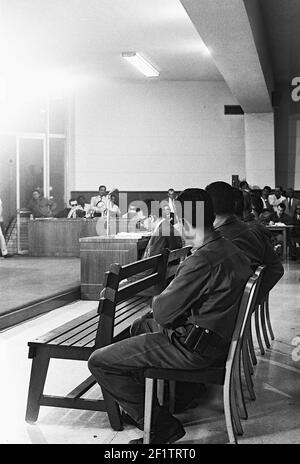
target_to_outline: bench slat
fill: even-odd
[[[41,343],[43,344],[48,343],[55,339],[56,337],[69,330],[74,328],[74,323],[78,326],[79,326],[83,323],[93,318],[97,315],[97,310],[94,309],[83,315],[64,324],[34,340],[33,342],[29,342],[28,344],[35,343]]]
[[[74,320],[74,326],[69,331],[65,331],[60,335],[53,339],[49,343],[58,345],[63,344],[68,340],[73,337],[78,335],[78,336],[84,331],[98,323],[99,319],[99,315],[96,313],[93,318],[92,318],[87,321],[86,321],[79,325]]]

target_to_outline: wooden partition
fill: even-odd
[[[122,265],[130,263],[140,259],[148,243],[149,236],[131,237],[130,236],[121,238],[101,236],[80,238],[81,277],[81,298],[89,300],[99,300],[100,293],[103,288],[105,273],[109,268],[112,263],[118,263]]]
[[[80,257],[80,247],[79,240],[81,237],[85,237],[97,235],[96,227],[97,219],[61,219],[52,218],[48,219],[36,219],[29,221],[28,226],[29,256],[66,257]]]

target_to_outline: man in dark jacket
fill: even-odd
[[[173,281],[164,291],[153,300],[153,317],[152,332],[134,336],[95,351],[89,359],[89,368],[98,382],[122,407],[137,424],[143,429],[144,411],[144,387],[143,372],[145,368],[150,367],[188,370],[208,367],[216,363],[225,363],[227,354],[239,307],[239,303],[246,283],[252,273],[249,261],[239,249],[213,229],[214,215],[211,200],[205,191],[198,189],[189,189],[180,196],[180,200],[193,205],[191,221],[184,220],[185,244],[195,246],[193,253],[182,262]],[[185,434],[182,424],[154,399],[152,416],[153,420],[151,443],[173,443]],[[204,346],[200,343],[196,350],[185,344],[188,333],[198,325],[200,331],[208,330],[208,344]],[[198,215],[198,203],[204,206]],[[130,443],[141,443],[142,439],[130,441]]]
[[[235,198],[233,188],[228,184],[224,182],[215,182],[206,187],[206,190],[209,194],[213,202],[216,217],[214,225],[215,229],[241,249],[250,260],[252,269],[255,270],[258,266],[262,264],[266,265],[266,270],[260,287],[259,298],[263,298],[274,286],[280,279],[284,272],[283,267],[279,258],[274,251],[270,239],[268,231],[264,232],[264,227],[255,221],[248,223],[243,222],[234,215],[235,211]]]

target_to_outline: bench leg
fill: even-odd
[[[119,431],[123,431],[123,426],[121,417],[120,410],[118,403],[109,395],[105,389],[101,387],[106,410],[107,412],[110,424],[113,430]]]
[[[36,422],[39,413],[40,405],[40,398],[43,393],[45,383],[49,364],[50,359],[49,357],[49,353],[43,350],[34,357],[32,361],[31,375],[30,380],[28,396],[26,415],[26,422],[32,423]]]

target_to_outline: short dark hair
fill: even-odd
[[[249,185],[247,181],[245,180],[244,180],[240,182],[240,188],[249,188]]]
[[[283,203],[281,203],[276,206],[279,207],[283,209],[284,212],[286,209],[286,205]]]
[[[106,186],[104,185],[100,185],[98,189],[100,191],[101,188],[105,188],[106,191]]]
[[[176,200],[181,201],[183,218],[185,217],[184,206],[184,202],[192,202],[192,226],[195,227],[198,225],[196,221],[197,219],[197,211],[196,206],[197,202],[204,202],[204,228],[212,228],[214,223],[215,217],[212,200],[209,195],[205,190],[196,188],[189,188],[181,192]]]
[[[263,201],[257,196],[253,194],[253,195],[250,196],[251,200],[252,209],[259,215],[262,213],[263,209]]]
[[[78,204],[78,200],[75,198],[71,198],[69,201],[70,206],[71,204],[71,202],[75,202],[75,200]]]
[[[235,210],[235,198],[233,188],[230,184],[222,181],[218,181],[207,185],[206,190],[211,198],[215,214],[234,214]]]
[[[272,190],[270,186],[267,185],[263,187],[263,190],[268,190],[270,193],[271,191]]]

